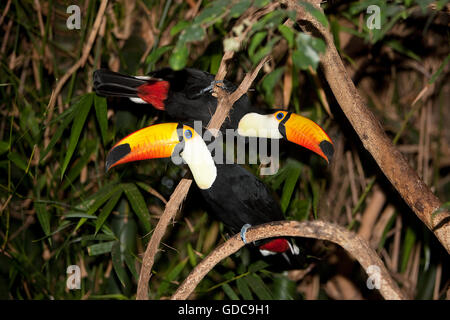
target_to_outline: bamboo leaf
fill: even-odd
[[[403,243],[403,251],[402,249],[403,254],[402,256],[400,272],[405,272],[410,256],[411,253],[415,243],[416,238],[416,234],[412,228],[408,227],[406,230],[405,237]]]
[[[50,220],[51,216],[50,214],[47,210],[45,204],[35,202],[34,206],[35,208],[38,219],[39,222],[45,235],[48,236],[50,235]]]
[[[126,283],[127,277],[126,270],[124,264],[122,263],[121,254],[120,243],[119,241],[115,241],[111,249],[111,255],[112,259],[113,267],[123,287],[124,285],[124,288]]]
[[[121,196],[123,191],[122,189],[119,189],[111,196],[106,204],[102,209],[100,214],[96,222],[96,228],[95,233],[96,235],[112,211],[115,207]]]
[[[139,275],[136,270],[135,263],[135,259],[128,249],[126,249],[123,253],[125,260],[127,266],[131,273],[137,282],[139,279]]]
[[[110,197],[119,190],[120,186],[118,185],[108,185],[104,187],[103,187],[100,192],[97,192],[92,199],[90,199],[91,203],[86,212],[87,217],[88,216],[92,216]],[[87,218],[83,217],[83,219],[82,217],[74,230],[78,230],[85,222]]]
[[[253,300],[253,297],[249,287],[246,280],[243,278],[238,278],[236,281],[237,288],[239,292],[245,300]]]
[[[108,124],[107,115],[107,107],[106,98],[95,95],[94,98],[94,104],[96,115],[97,120],[100,128],[102,139],[104,146],[107,142],[107,122]]]
[[[92,245],[87,248],[89,256],[93,256],[102,254],[106,253],[111,252],[113,245],[118,241],[107,241],[109,242],[104,242]]]
[[[79,100],[77,110],[72,127],[69,141],[69,145],[66,154],[62,167],[61,172],[61,179],[62,179],[69,163],[73,154],[78,143],[81,132],[86,120],[92,105],[93,98],[93,94],[91,93],[85,95]]]
[[[151,227],[150,220],[150,214],[148,208],[142,195],[136,185],[132,183],[128,183],[126,184],[121,184],[122,188],[126,195],[130,203],[133,210],[136,214],[141,222],[146,232],[149,232]]]
[[[264,300],[273,300],[273,297],[270,291],[259,276],[255,274],[251,274],[244,278],[245,279],[252,290],[258,297],[259,299]]]
[[[225,284],[223,284],[222,287],[226,295],[232,300],[239,300],[239,298],[230,286],[231,285]]]
[[[169,288],[172,280],[173,282],[176,278],[184,268],[185,265],[187,261],[187,258],[185,258],[172,269],[165,277],[164,282],[162,282],[157,291],[157,295],[160,297],[166,293]]]
[[[289,168],[289,174],[284,184],[281,198],[280,202],[282,211],[284,213],[288,207],[294,190],[301,173],[302,167],[301,163],[292,161],[288,162]]]
[[[73,119],[76,113],[77,112],[71,112],[64,115],[65,116],[63,122],[59,125],[57,131],[53,134],[52,138],[49,143],[45,150],[41,153],[40,158],[40,163],[46,157],[50,150],[52,150],[56,144],[56,143],[61,137],[64,131],[68,126]]]

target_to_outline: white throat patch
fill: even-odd
[[[272,114],[263,115],[256,113],[248,113],[241,118],[238,125],[238,134],[242,136],[250,137],[254,137],[276,139],[281,139],[282,136],[278,129],[279,123]]]
[[[195,135],[194,137],[185,141],[184,150],[180,154],[183,159],[188,165],[193,175],[194,179],[196,183],[200,189],[207,189],[211,187],[215,180],[217,176],[217,169],[211,154],[202,138],[198,135]]]

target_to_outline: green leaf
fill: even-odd
[[[8,143],[4,141],[0,141],[0,155],[8,151],[9,149],[9,143]]]
[[[141,222],[143,227],[146,232],[149,232],[151,227],[150,222],[150,214],[148,208],[144,199],[141,193],[135,184],[131,183],[121,184],[122,188],[126,195],[131,205],[131,206]]]
[[[296,39],[296,43],[297,47],[292,56],[294,64],[299,68],[303,70],[308,69],[310,65],[314,70],[317,69],[318,64],[320,60],[319,54],[325,52],[326,46],[322,39],[315,38],[311,36],[304,33],[298,33]]]
[[[107,142],[107,107],[106,98],[95,95],[94,98],[94,103],[97,120],[100,128],[102,139],[104,146]]]
[[[421,58],[411,50],[407,48],[404,47],[399,41],[395,40],[391,40],[384,43],[386,44],[386,45],[399,52],[415,60],[420,62],[421,60]]]
[[[127,266],[130,271],[137,282],[139,279],[139,275],[136,270],[135,263],[135,259],[128,249],[126,249],[123,253]]]
[[[222,287],[226,295],[232,300],[239,300],[239,298],[233,290],[228,284],[223,284]]]
[[[291,28],[285,25],[280,25],[279,24],[278,29],[283,36],[288,42],[289,47],[292,48],[294,45],[295,44],[294,39],[294,30]]]
[[[97,217],[89,214],[83,213],[69,213],[62,216],[65,218],[75,218],[92,219],[97,219]]]
[[[115,207],[122,194],[123,190],[119,189],[113,194],[106,204],[102,209],[100,214],[96,222],[96,226],[95,235],[98,232],[110,214]]]
[[[313,210],[315,219],[319,218],[318,217],[318,207],[320,196],[320,190],[319,186],[316,181],[312,181],[311,179],[311,187],[313,196],[313,200],[312,202],[313,206]]]
[[[241,0],[239,1],[238,1],[233,5],[229,11],[228,15],[233,18],[237,18],[243,14],[250,6],[252,2],[251,0]]]
[[[248,271],[248,272],[253,273],[254,273],[263,269],[267,268],[270,265],[264,261],[260,260],[259,260],[249,266]]]
[[[195,267],[197,264],[196,256],[192,247],[191,243],[189,241],[187,244],[187,250],[190,263],[192,267]]]
[[[273,286],[274,290],[272,290],[274,298],[278,300],[293,300],[296,292],[296,285],[295,281],[290,280],[287,276],[276,276],[274,280],[274,282]]]
[[[169,59],[169,64],[172,69],[176,70],[180,70],[184,68],[186,66],[189,53],[187,48],[185,45],[179,46],[177,44],[177,46],[172,54]]]
[[[262,32],[257,32],[252,38],[249,47],[248,51],[250,57],[254,56],[255,51],[256,49],[265,38],[267,34],[267,32],[265,31],[260,31]]]
[[[324,26],[328,28],[328,26],[329,24],[325,14],[320,10],[313,6],[311,3],[301,1],[298,3],[302,6],[315,18]]]
[[[63,164],[61,170],[61,179],[62,179],[69,163],[73,154],[78,143],[81,132],[83,128],[91,107],[92,105],[94,94],[90,93],[85,95],[78,101],[76,109],[77,109],[72,128],[70,137],[69,144]]]
[[[310,199],[301,199],[295,198],[291,201],[290,208],[291,208],[290,213],[288,216],[292,216],[293,220],[302,221],[307,219],[311,209],[312,205],[312,200]]]
[[[262,48],[257,51],[251,58],[251,59],[254,64],[258,63],[261,59],[269,54],[272,50],[275,45],[281,38],[282,37],[276,36],[275,36]]]
[[[93,256],[102,254],[106,253],[111,252],[113,245],[118,241],[111,241],[107,242],[104,242],[92,245],[87,248],[87,249],[89,256]]]
[[[254,6],[258,8],[260,8],[270,3],[270,0],[254,0]]]
[[[225,0],[220,1],[215,0],[212,4],[201,11],[199,15],[193,20],[194,24],[203,24],[207,22],[211,22],[215,20],[224,12],[227,7],[229,3],[229,1]]]
[[[273,94],[275,86],[280,82],[280,79],[283,74],[284,70],[284,67],[280,67],[265,76],[263,80],[261,85],[266,95],[266,100],[271,104],[273,104],[274,96]]]
[[[179,40],[178,45],[183,44],[183,45],[188,42],[198,41],[203,40],[206,34],[205,30],[199,25],[191,25],[182,32],[180,36],[178,42]]]
[[[400,271],[401,273],[405,272],[412,249],[415,243],[416,238],[416,234],[412,228],[408,227],[406,230],[405,237],[403,243],[403,248],[402,252],[403,252]]]
[[[273,297],[270,291],[259,276],[255,274],[251,274],[244,278],[245,279],[252,290],[258,297],[259,299],[264,300],[273,300]]]
[[[111,256],[114,269],[123,287],[125,287],[126,281],[128,277],[127,276],[124,264],[122,263],[121,254],[120,243],[119,241],[115,241],[111,249]]]
[[[88,216],[92,216],[107,200],[119,190],[120,186],[118,185],[106,185],[89,200],[93,201],[88,208],[86,212],[87,217]],[[86,219],[85,217],[81,218],[75,229],[76,230],[77,230],[85,223]]]
[[[252,31],[256,32],[257,31],[264,29],[271,29],[277,27],[281,25],[287,14],[287,10],[277,10],[269,13],[265,15],[265,16],[252,26]]]
[[[237,288],[239,292],[245,300],[253,300],[253,297],[246,280],[243,278],[238,278],[236,281]]]
[[[179,21],[176,25],[171,28],[170,33],[171,36],[174,36],[185,29],[191,24],[189,23],[191,22],[182,20],[183,21]],[[159,49],[161,49],[160,47]]]
[[[157,295],[160,297],[166,293],[169,288],[172,280],[173,282],[176,278],[184,268],[185,265],[187,261],[187,257],[179,263],[165,276],[164,280],[159,287],[157,291]]]
[[[288,172],[289,172],[284,184],[281,198],[280,203],[283,213],[285,213],[290,203],[291,197],[296,185],[301,173],[302,167],[301,163],[294,161],[290,161],[287,163],[288,167]]]
[[[90,159],[91,155],[97,147],[96,143],[98,142],[94,141],[88,141],[87,143],[88,145],[85,152],[83,152],[83,154],[81,158],[79,158],[69,171],[65,178],[65,180],[61,188],[64,190],[79,176],[83,168],[86,166]]]
[[[50,212],[47,211],[45,203],[41,203],[35,202],[34,206],[35,208],[38,219],[39,222],[45,235],[48,236],[50,235],[50,219],[51,217]]]
[[[58,128],[54,134],[53,134],[52,138],[49,143],[45,150],[41,153],[40,158],[40,162],[44,159],[49,152],[49,151],[53,149],[56,143],[61,137],[64,131],[68,126],[75,116],[76,112],[73,112],[73,108],[70,108],[72,109],[68,109],[72,112],[65,113],[63,122],[58,127]]]
[[[173,46],[171,45],[167,46],[165,46],[158,48],[150,53],[147,57],[146,60],[146,64],[150,65],[155,63],[160,59],[163,54],[172,49],[173,49]]]
[[[26,161],[22,156],[15,152],[9,152],[7,156],[9,160],[13,162],[17,167],[25,172],[27,172],[27,163]]]

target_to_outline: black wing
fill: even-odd
[[[224,164],[217,165],[218,175],[216,180],[210,189],[201,191],[209,210],[215,217],[223,222],[233,232],[238,232],[244,224],[257,225],[273,221],[285,220],[278,204],[272,196],[266,185],[252,174],[242,167],[235,164]]]

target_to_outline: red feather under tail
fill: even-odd
[[[259,246],[260,251],[261,250],[265,250],[273,252],[281,253],[285,252],[290,248],[289,245],[288,240],[283,238],[278,238]]]
[[[153,81],[142,85],[137,88],[137,94],[139,98],[152,105],[159,110],[165,110],[165,105],[163,101],[167,99],[169,88],[169,82],[160,80],[156,80],[158,81]]]

